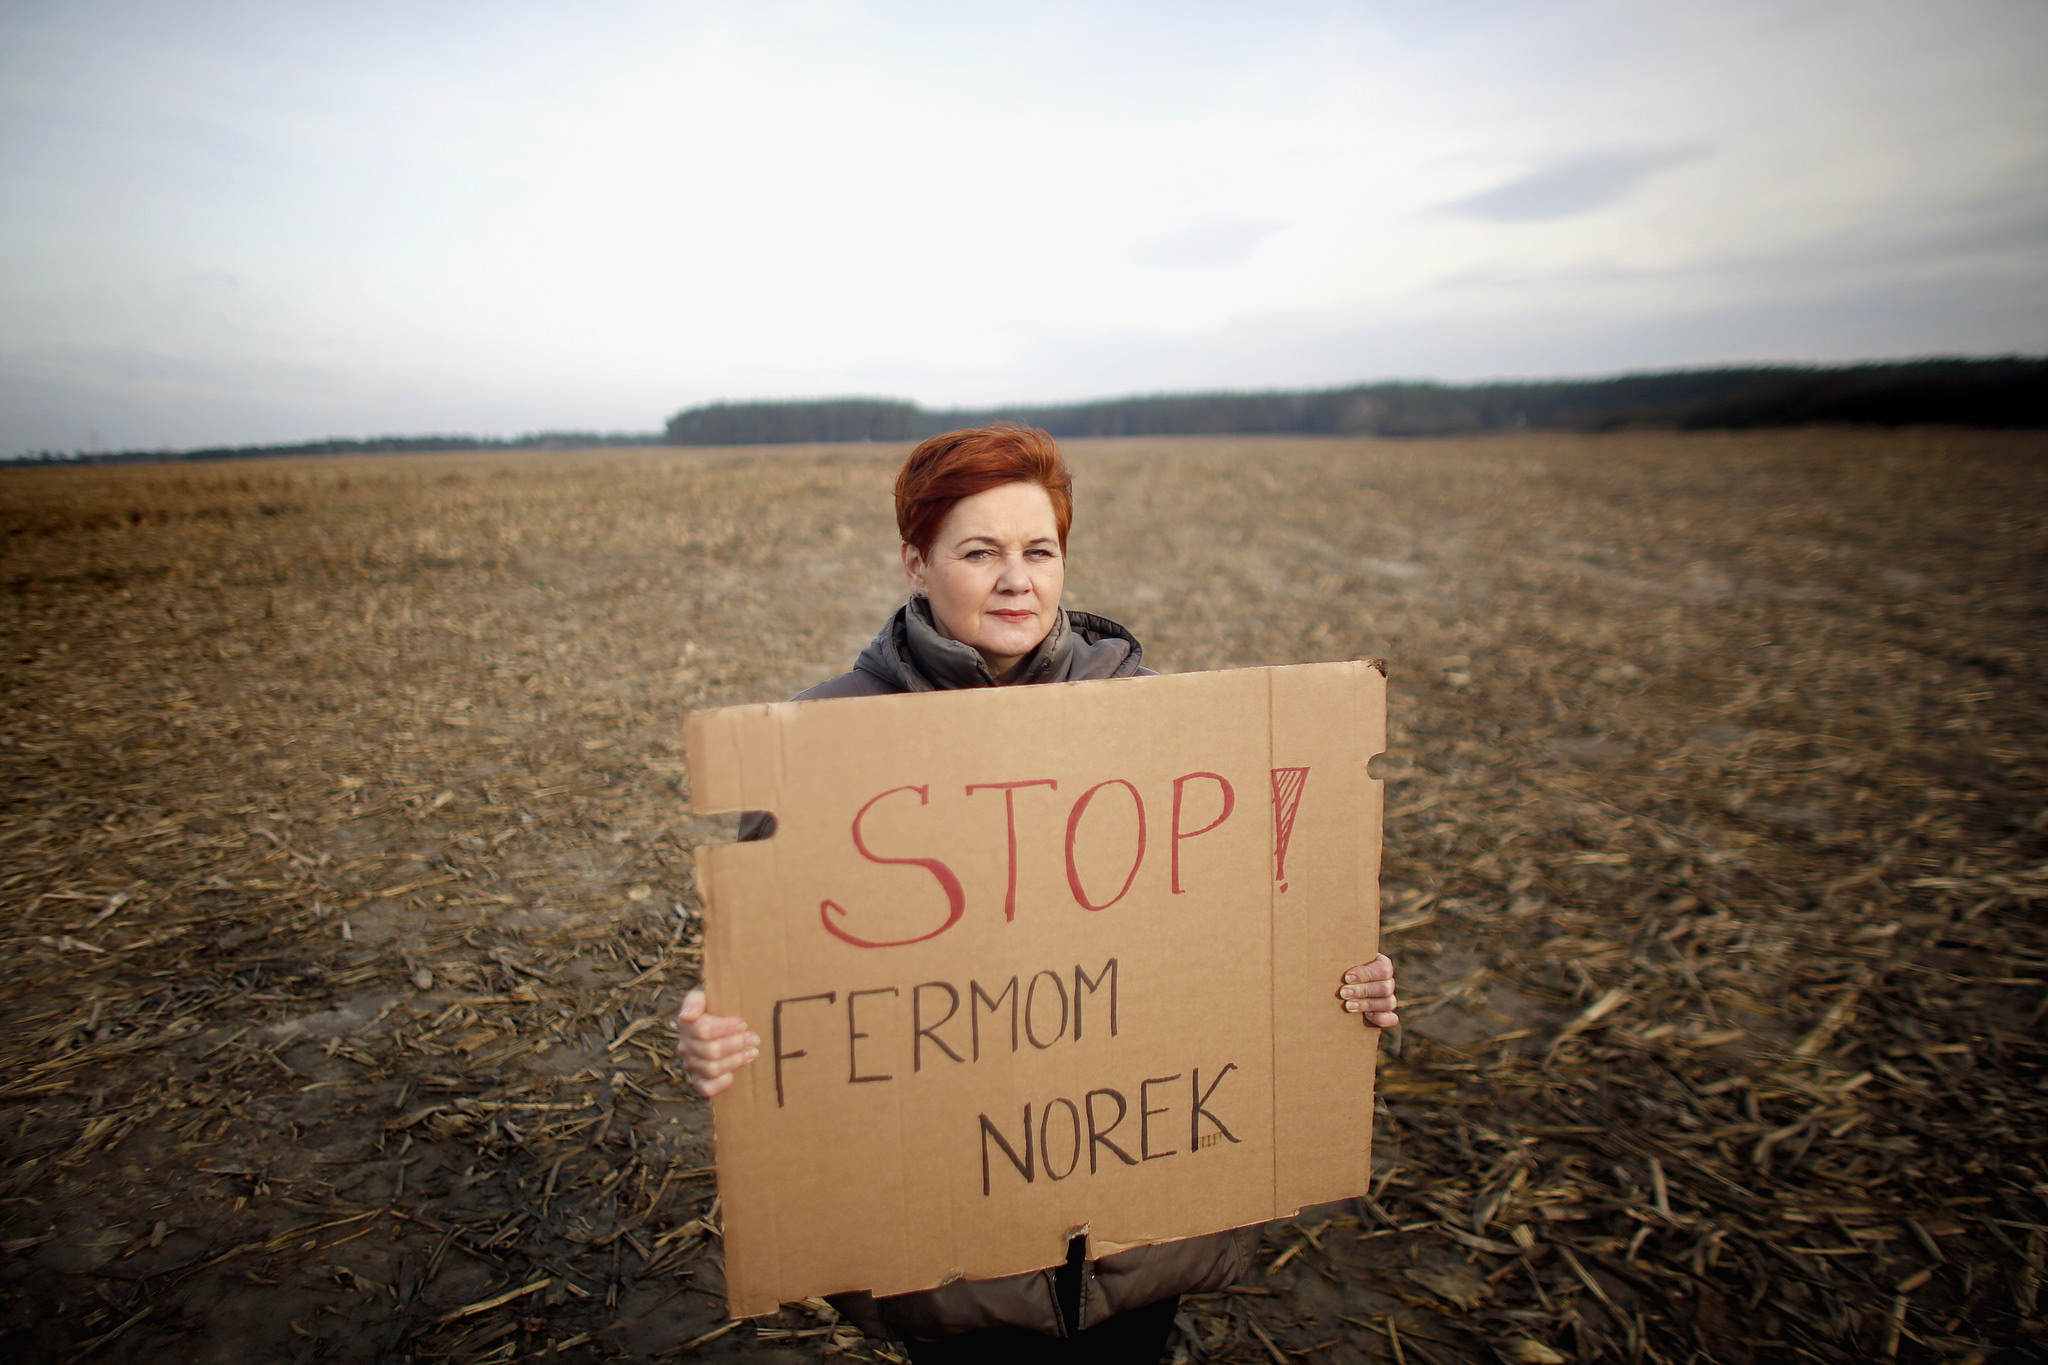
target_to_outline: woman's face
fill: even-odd
[[[956,502],[940,526],[927,558],[907,543],[901,551],[911,590],[926,594],[940,633],[978,650],[997,682],[1007,681],[1053,627],[1063,592],[1064,564],[1053,507],[1045,489],[1033,483],[1013,481]]]

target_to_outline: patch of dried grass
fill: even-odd
[[[1380,1167],[1369,1197],[1275,1227],[1267,1272],[1237,1292],[1186,1304],[1180,1349],[1212,1359],[1949,1359],[2041,1347],[2039,1284],[2048,1203],[2038,1148],[2048,970],[2040,618],[2048,546],[2040,439],[1988,433],[1824,433],[1404,443],[1240,440],[1079,443],[1075,600],[1131,623],[1154,661],[1184,669],[1375,655],[1393,663],[1387,943],[1401,959],[1408,1023],[1383,1065]],[[668,1061],[665,1014],[699,962],[686,848],[716,831],[684,817],[679,721],[686,706],[780,696],[842,667],[897,597],[886,493],[897,451],[661,451],[8,471],[0,484],[6,575],[0,886],[8,898],[3,1243],[17,1291],[8,1337],[43,1354],[147,1359],[200,1338],[253,1355],[491,1359],[745,1348],[868,1354],[820,1304],[724,1332],[706,1121]]]

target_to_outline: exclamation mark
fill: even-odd
[[[1275,829],[1275,878],[1282,894],[1288,890],[1285,863],[1293,828],[1309,770],[1305,767],[1272,769],[1271,776]]]

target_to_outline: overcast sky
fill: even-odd
[[[897,3],[194,0],[0,0],[0,451],[258,442],[399,432],[655,428],[677,408],[720,397],[879,394],[939,404],[1079,398],[1167,390],[1331,385],[1379,378],[1549,376],[1728,362],[2048,351],[2048,5],[2039,0],[1517,0],[1425,3]]]

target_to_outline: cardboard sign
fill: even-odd
[[[749,1317],[805,1296],[862,1289],[884,1295],[1040,1269],[1063,1261],[1069,1237],[1086,1232],[1091,1256],[1273,1219],[1367,1190],[1376,1033],[1337,999],[1343,971],[1377,953],[1381,791],[1366,765],[1384,746],[1384,676],[1372,663],[1333,664],[727,708],[690,716],[685,739],[698,812],[769,811],[773,837],[700,851],[710,1010],[744,1017],[763,1040],[761,1057],[713,1102],[730,1312]]]

